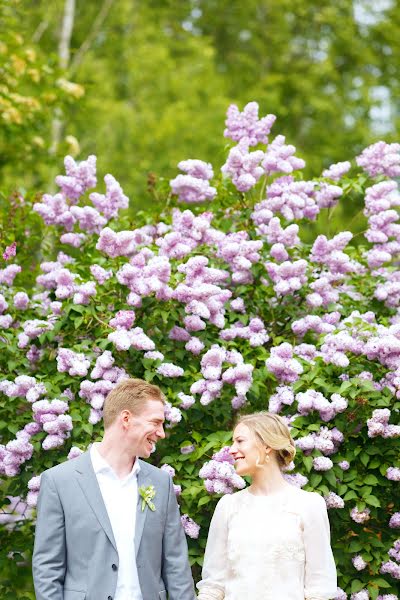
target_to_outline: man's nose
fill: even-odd
[[[166,438],[165,437],[165,432],[162,424],[158,429],[157,432],[157,436],[162,439]]]

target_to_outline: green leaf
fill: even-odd
[[[381,504],[379,500],[376,496],[372,495],[369,496],[365,498],[365,502],[370,505],[378,508],[382,505]]]

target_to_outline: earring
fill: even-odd
[[[268,463],[269,463],[270,459],[270,457],[268,453],[267,453],[265,458],[265,462]]]

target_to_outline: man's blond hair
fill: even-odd
[[[124,379],[115,386],[109,393],[106,398],[103,409],[103,420],[105,429],[112,425],[115,421],[118,415],[124,410],[128,410],[133,414],[139,414],[148,400],[154,400],[159,401],[165,404],[165,397],[163,393],[157,386],[140,379]]]

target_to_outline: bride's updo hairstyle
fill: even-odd
[[[278,415],[264,411],[241,416],[235,426],[242,424],[249,429],[262,444],[274,450],[279,465],[281,469],[289,465],[295,457],[296,449],[288,427],[283,419]]]

